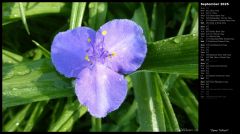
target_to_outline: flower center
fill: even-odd
[[[103,38],[100,40],[96,41],[94,45],[92,46],[86,51],[87,53],[85,57],[85,60],[91,63],[92,64],[94,64],[96,61],[101,63],[104,64],[104,63],[107,57],[108,58],[113,58],[111,57],[118,55],[114,52],[109,52],[106,48],[104,42],[104,38]],[[106,30],[105,32],[104,30],[102,34],[106,34]],[[88,42],[92,41],[90,40],[92,39],[88,38]]]

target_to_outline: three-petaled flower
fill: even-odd
[[[75,92],[81,104],[86,106],[91,115],[99,118],[104,117],[110,112],[119,108],[126,96],[127,92],[127,82],[124,78],[124,74],[128,74],[131,73],[139,68],[143,62],[146,55],[147,50],[145,37],[144,37],[142,28],[133,21],[125,19],[117,19],[108,22],[105,24],[96,32],[92,29],[87,27],[79,27],[72,30],[68,30],[57,34],[54,39],[51,48],[51,55],[52,61],[58,72],[59,72],[67,77],[72,77],[76,78],[75,88]]]

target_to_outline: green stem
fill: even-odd
[[[73,29],[77,27],[81,26],[84,12],[85,11],[86,3],[87,2],[73,2],[72,7],[70,22],[70,29]]]
[[[92,131],[97,132],[101,132],[102,127],[101,122],[101,118],[98,118],[92,117]]]
[[[188,17],[190,11],[191,5],[190,3],[189,3],[186,10],[184,19],[182,23],[179,31],[177,35],[182,35],[184,31]]]
[[[31,41],[36,45],[36,46],[40,48],[40,51],[41,49],[43,53],[46,58],[50,59],[51,56],[49,55],[51,55],[50,52],[37,42],[34,40]]]
[[[20,13],[22,20],[23,23],[28,35],[30,35],[30,33],[26,19],[25,14],[25,13],[22,2],[19,2],[19,7]]]

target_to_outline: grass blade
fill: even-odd
[[[140,73],[136,73],[132,75],[131,76],[133,83],[134,92],[136,101],[137,101],[138,107],[138,115],[139,119],[140,127],[139,131],[166,131],[165,120],[163,110],[164,109],[161,95],[159,91],[160,85],[159,87],[159,83],[156,78],[157,73],[142,72]]]
[[[87,112],[87,109],[85,107],[81,107],[76,111],[75,111],[71,117],[67,120],[68,121],[64,123],[61,128],[60,127],[58,131],[61,132],[71,131],[72,128],[75,122],[76,121],[81,117]]]
[[[23,59],[23,57],[19,55],[6,50],[2,49],[2,56],[3,64],[6,63],[12,64],[13,63],[18,63],[22,61]]]
[[[22,2],[22,8],[23,8],[25,12],[25,16],[27,17],[35,15],[47,14],[52,13],[57,13],[65,15],[68,13],[70,8],[69,7],[67,3],[59,2]],[[14,2],[4,2],[3,5],[3,24],[1,25],[5,25],[15,21],[21,18],[21,14],[19,14],[19,7],[18,2],[12,3]]]
[[[30,62],[23,62],[19,64],[14,65],[4,65],[3,68],[3,101],[2,103],[3,107],[8,107],[13,106],[45,100],[62,97],[72,96],[74,95],[73,88],[71,84],[71,80],[68,79],[56,72],[49,59],[43,59]]]
[[[141,3],[139,8],[135,10],[132,20],[134,21],[138,24],[143,28],[143,31],[147,41],[150,42],[151,42],[150,30],[149,28],[147,15],[145,10],[144,5],[145,4]]]
[[[129,121],[130,120],[135,117],[136,112],[137,108],[137,103],[135,99],[134,101],[127,112],[123,117],[121,117],[119,121],[118,121],[116,126],[113,127],[108,131],[113,132],[119,131],[121,130],[120,128],[126,125]]]
[[[26,114],[30,108],[31,106],[31,104],[26,105],[20,112],[18,112],[16,116],[4,125],[3,130],[7,132],[11,132],[15,131],[20,124],[24,119],[26,115]]]
[[[168,91],[173,88],[176,81],[179,75],[177,74],[169,74],[169,75],[164,83],[163,87],[166,92],[170,92]]]
[[[151,27],[152,39],[155,41],[164,39],[165,35],[166,25],[166,21],[165,8],[165,4],[163,3],[154,3],[153,7],[152,20]]]
[[[194,10],[194,14],[193,17],[194,15],[192,25],[192,29],[190,33],[194,33],[198,34],[198,11],[195,10],[197,9],[193,8],[191,9]]]
[[[37,42],[33,40],[31,41],[42,51],[44,56],[49,59],[50,59],[51,54],[50,53],[50,52]]]
[[[102,128],[101,118],[99,118],[91,117],[92,125],[91,131],[94,132],[101,132]]]
[[[195,34],[191,34],[187,35],[183,35],[170,38],[159,41],[153,43],[148,45],[148,50],[147,55],[143,64],[139,70],[158,71],[156,72],[163,73],[176,73],[181,74],[198,75],[198,36]]]
[[[89,16],[88,23],[89,27],[90,27],[96,30],[100,28],[100,26],[104,24],[105,22],[106,17],[107,13],[108,4],[105,2],[98,2],[100,3],[94,2],[90,2],[89,5]]]
[[[173,131],[180,131],[180,130],[177,119],[176,117],[170,101],[166,92],[163,88],[164,87],[159,88],[160,90],[160,91],[162,98],[164,106],[166,111],[166,116],[167,114],[170,123],[172,127]],[[162,83],[161,80],[159,76],[156,76],[156,80],[157,78],[159,82],[162,86]]]
[[[87,112],[87,110],[84,106],[80,105],[79,101],[77,100],[76,100],[73,102],[72,103],[73,98],[68,98],[68,100],[67,104],[66,104],[64,109],[63,112],[60,117],[56,122],[51,125],[48,131],[52,132],[57,131],[67,130],[72,127],[70,126],[74,124],[72,123],[81,116]],[[66,123],[70,123],[71,124],[66,124]],[[75,116],[77,115],[79,114],[79,116]],[[75,113],[76,111],[76,115]],[[74,98],[75,100],[75,97]]]
[[[86,5],[86,2],[73,2],[72,5],[72,10],[70,20],[70,29],[73,29],[77,27],[81,26],[84,13]]]
[[[42,102],[38,102],[35,106],[32,112],[31,111],[30,119],[28,120],[26,125],[23,131],[27,132],[31,131],[35,124],[37,124],[38,118],[39,118],[41,114],[44,109],[44,106],[49,102],[47,101],[40,101]]]
[[[21,14],[22,21],[26,31],[27,31],[28,35],[30,35],[30,33],[28,25],[26,20],[25,13],[22,2],[17,3],[19,4],[20,16]]]
[[[191,7],[191,3],[189,3],[186,10],[184,19],[182,23],[179,31],[177,35],[182,35],[184,31],[188,17]]]
[[[198,102],[197,100],[191,91],[183,80],[181,80],[176,82],[175,88],[174,88],[170,90],[169,91],[171,101],[179,107],[183,109],[189,118],[193,125],[195,129],[198,129]]]

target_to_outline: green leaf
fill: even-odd
[[[108,4],[105,2],[98,3],[96,2],[90,2],[89,5],[89,16],[88,23],[89,27],[90,27],[96,30],[100,28],[100,26],[104,24],[105,22],[107,12]]]
[[[132,75],[130,75],[132,79],[133,83],[134,92],[137,103],[138,109],[137,108],[138,114],[138,118],[140,126],[139,132],[140,131],[166,131],[165,120],[163,111],[164,107],[161,94],[160,93],[160,89],[158,88],[162,88],[157,78],[157,73],[141,72],[140,73],[136,73]]]
[[[125,115],[121,117],[117,123],[117,125],[112,127],[112,128],[109,129],[110,132],[114,132],[122,130],[120,128],[126,125],[128,125],[129,121],[130,120],[135,117],[136,112],[137,108],[137,103],[135,99],[134,100],[132,104],[128,110],[126,114],[123,114]]]
[[[95,132],[101,132],[102,128],[101,118],[96,118],[92,116],[91,119],[92,123],[92,127],[90,131]]]
[[[73,29],[82,25],[82,21],[86,5],[86,2],[73,2],[72,5],[72,10],[70,20],[70,29]]]
[[[172,126],[169,128],[173,129],[170,131],[180,131],[179,125],[173,109],[169,98],[167,93],[166,92],[162,86],[160,89],[159,87],[162,98],[165,110],[164,113],[165,113],[165,117],[167,117],[169,124],[166,124],[166,126]],[[162,85],[162,83],[160,77],[158,77],[160,76],[156,77],[161,85]]]
[[[22,123],[25,117],[31,106],[31,104],[26,105],[20,112],[19,112],[8,122],[4,125],[3,130],[7,132],[12,132],[16,130],[18,126]]]
[[[172,73],[183,74],[194,75],[198,75],[198,36],[195,34],[191,34],[187,35],[182,35],[166,39],[152,43],[148,45],[148,51],[145,60],[143,64],[139,70],[158,71],[156,72],[163,73]]]
[[[2,56],[3,64],[6,63],[13,64],[21,62],[23,59],[23,57],[19,55],[6,50],[2,49]]]
[[[23,3],[21,2],[17,3],[19,4],[20,16],[21,14],[22,21],[26,31],[27,31],[28,35],[30,35],[30,33],[26,19],[25,11],[24,10]]]
[[[85,107],[81,105],[80,104],[78,100],[73,101],[71,101],[75,99],[75,97],[73,98],[68,98],[68,101],[64,108],[63,112],[60,117],[56,122],[51,125],[48,131],[52,132],[55,131],[60,131],[69,130],[72,126],[75,121],[80,117],[87,112],[87,111],[86,107]]]
[[[177,35],[182,35],[185,29],[186,23],[187,22],[189,13],[191,8],[191,3],[189,3],[186,10],[184,20],[183,20],[179,31]]]
[[[165,36],[166,24],[165,6],[167,6],[163,3],[154,3],[153,6],[152,20],[151,27],[152,39],[155,41],[159,40],[164,39]]]
[[[32,41],[42,52],[46,58],[50,58],[50,54],[51,56],[50,52],[37,42],[33,40]]]
[[[173,88],[177,79],[179,75],[177,74],[170,74],[165,81],[163,85],[164,90],[167,92],[169,92],[169,90]]]
[[[87,108],[82,106],[78,109],[78,110],[74,112],[72,116],[67,120],[68,121],[64,123],[61,128],[60,127],[58,131],[61,132],[71,131],[72,128],[75,122],[87,112]]]
[[[44,107],[48,102],[49,101],[40,101],[42,102],[37,102],[36,106],[35,104],[34,107],[33,111],[31,111],[30,119],[28,120],[26,125],[23,131],[27,132],[31,131],[35,124],[37,124],[38,119],[41,115],[42,111],[43,113]]]
[[[178,80],[180,81],[177,81],[174,87],[169,90],[169,94],[171,101],[179,107],[183,109],[189,118],[193,125],[195,129],[198,129],[198,102],[197,100],[191,91],[183,80]]]
[[[192,28],[191,33],[195,33],[198,34],[198,10],[197,12],[195,8],[192,8],[192,10],[194,13],[193,12],[194,16],[193,14],[194,18],[193,16]]]
[[[50,118],[50,126],[53,126],[53,123],[54,125],[57,120],[58,120],[62,113],[65,105],[66,104],[66,100],[62,98],[57,99],[55,101],[57,102],[52,105],[53,110]]]
[[[134,21],[142,27],[144,34],[145,35],[148,42],[151,42],[150,31],[148,23],[148,20],[147,15],[145,10],[144,5],[145,4],[141,3],[139,8],[135,10],[132,20]]]
[[[8,107],[13,106],[30,103],[38,101],[47,100],[62,97],[73,96],[74,94],[70,79],[68,79],[56,72],[49,59],[43,59],[30,62],[23,62],[19,64],[7,65],[3,65],[3,101],[2,103],[3,107]]]
[[[22,6],[25,11],[25,15],[26,17],[34,15],[46,14],[51,13],[56,13],[65,14],[69,12],[69,8],[66,5],[68,4],[61,2],[22,2]],[[17,20],[21,18],[21,15],[19,11],[19,7],[18,2],[12,3],[14,2],[7,2],[3,3],[3,25],[7,24],[14,21],[15,20]]]

